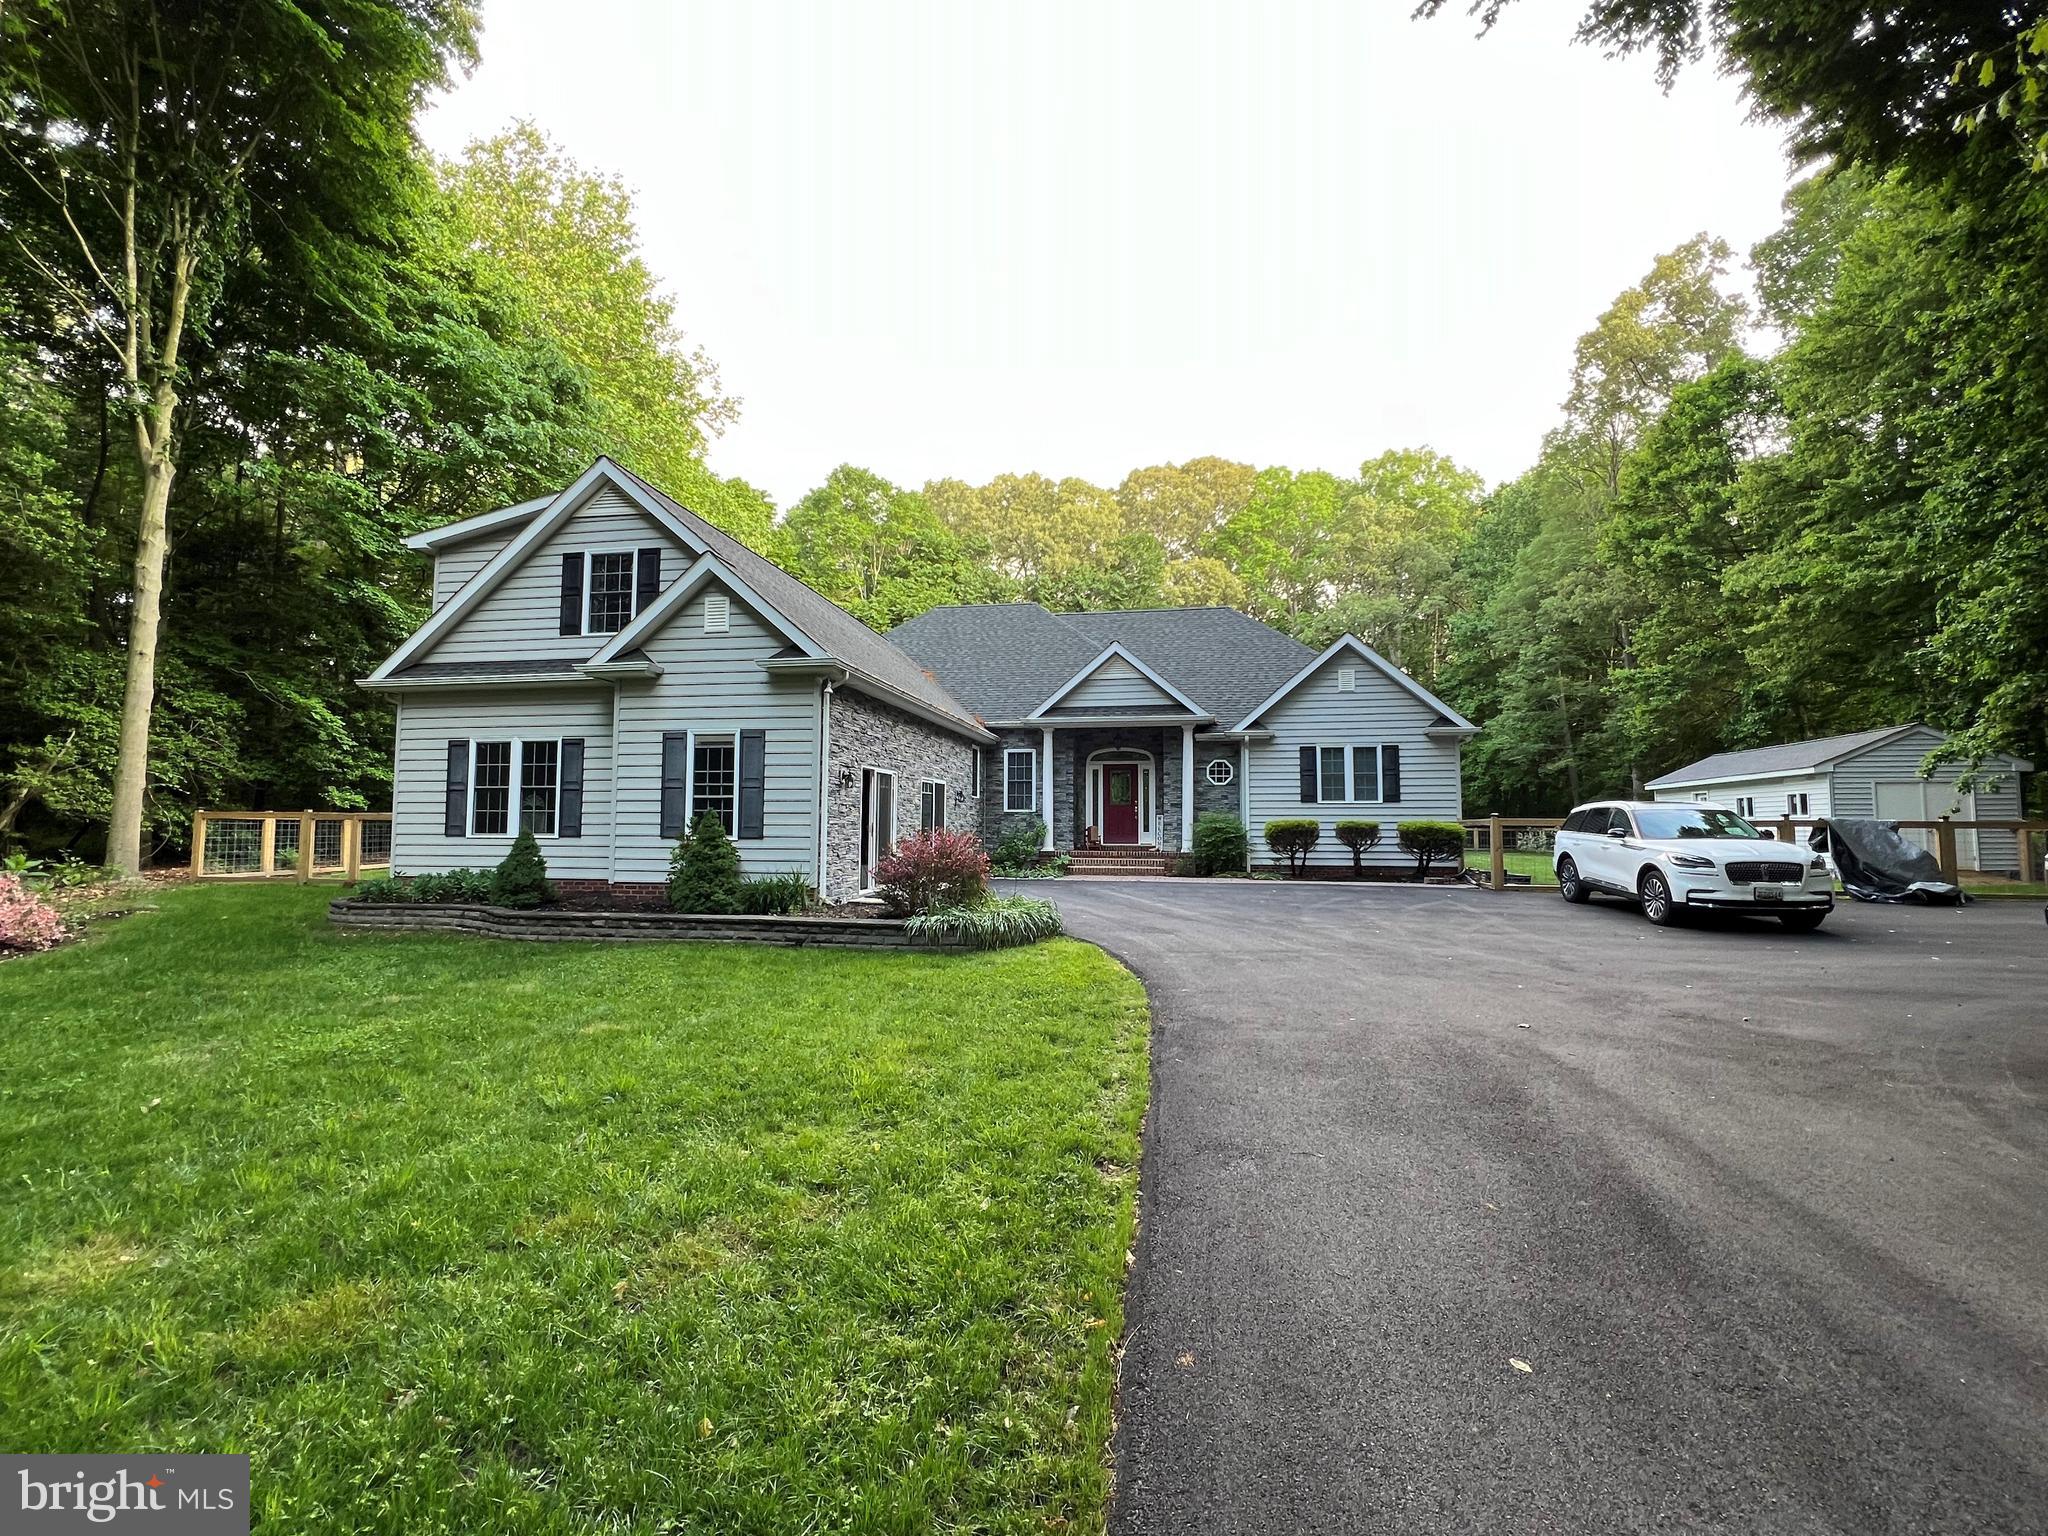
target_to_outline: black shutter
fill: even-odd
[[[1381,797],[1384,802],[1397,803],[1401,800],[1400,749],[1398,745],[1388,744],[1381,748]]]
[[[1300,798],[1303,803],[1317,803],[1319,799],[1318,784],[1318,767],[1317,748],[1311,745],[1304,745],[1299,749],[1300,781]]]
[[[759,840],[764,833],[765,733],[757,730],[739,732],[737,835],[740,839]]]
[[[688,757],[688,737],[685,732],[663,734],[660,794],[660,837],[680,840],[685,834],[687,811],[685,800]]]
[[[580,839],[583,798],[584,740],[579,738],[566,738],[560,743],[557,836]]]
[[[652,603],[661,588],[662,549],[658,547],[638,549],[636,559],[636,590],[634,612],[636,617]]]
[[[583,599],[584,557],[580,552],[563,554],[562,559],[560,597],[559,634],[566,636],[582,635],[583,630]]]
[[[448,740],[447,745],[444,826],[444,836],[461,837],[466,835],[467,822],[468,774],[470,743],[466,740]]]

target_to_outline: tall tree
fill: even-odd
[[[356,266],[350,247],[381,242],[416,173],[410,124],[427,91],[474,57],[474,15],[462,0],[300,0],[251,0],[233,8],[191,0],[66,0],[26,12],[10,68],[17,72],[0,124],[9,170],[0,203],[25,264],[116,363],[137,482],[133,579],[126,626],[127,661],[107,849],[108,863],[129,871],[139,867],[171,491],[179,465],[181,391],[190,389],[190,339],[207,325],[209,306],[240,265],[262,260]]]

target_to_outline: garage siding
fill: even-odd
[[[1875,785],[1880,782],[1903,782],[1918,779],[1920,765],[1927,753],[1937,748],[1944,739],[1937,731],[1924,728],[1899,739],[1862,751],[1834,766],[1836,812],[1846,818],[1873,818],[1876,814]],[[1996,787],[1980,785],[1975,789],[1975,818],[1981,820],[2022,820],[2019,775],[2009,769]],[[1979,833],[1978,867],[1986,871],[2017,872],[2020,865],[2017,838],[2009,832],[1987,831]],[[1933,805],[1936,816],[1946,807],[1938,801],[1954,794],[1962,765],[1945,764],[1929,777],[1928,784],[1939,792]],[[1999,759],[1986,766],[1993,771],[2013,759]]]

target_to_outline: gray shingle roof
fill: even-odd
[[[534,658],[512,661],[474,660],[414,663],[399,669],[391,676],[404,679],[469,678],[485,681],[511,676],[554,674],[573,677],[579,664],[576,658]]]
[[[891,631],[891,640],[937,674],[947,687],[988,720],[1024,719],[1114,642],[1122,646],[1226,727],[1234,724],[1314,659],[1316,652],[1246,615],[1228,608],[1181,608],[1054,614],[1033,603],[945,607],[932,610]]]
[[[785,571],[639,477],[617,465],[612,466],[652,496],[702,540],[717,559],[836,660],[968,726],[978,726],[972,711],[961,703],[912,656]]]
[[[1896,726],[1784,744],[1715,754],[1648,781],[1648,788],[1714,780],[1729,780],[1810,770],[1914,728],[1910,726]]]

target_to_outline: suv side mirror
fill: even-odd
[[[1627,835],[1623,829],[1611,826],[1607,830],[1606,835],[1611,838],[1619,840],[1623,838]]]
[[[1759,831],[1762,838],[1768,840],[1776,840],[1776,834],[1774,830],[1760,828]]]

